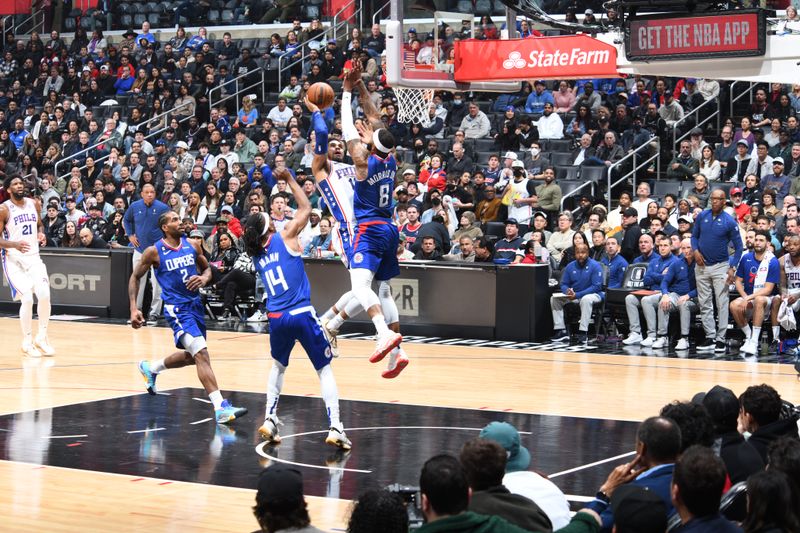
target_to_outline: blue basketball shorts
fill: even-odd
[[[268,313],[270,333],[270,347],[272,357],[284,366],[288,366],[291,352],[296,342],[300,342],[316,370],[320,370],[330,363],[332,355],[330,346],[322,330],[319,320],[313,307],[307,306],[287,311]]]
[[[396,226],[390,222],[377,220],[359,223],[353,247],[353,252],[350,262],[350,268],[365,268],[375,273],[375,279],[379,281],[385,281],[398,276],[400,272],[397,257],[397,248],[399,244],[399,232]]]
[[[165,302],[163,306],[163,314],[169,325],[173,331],[175,346],[180,349],[185,349],[181,342],[181,337],[186,334],[196,337],[206,338],[206,329],[204,313],[204,308],[201,299],[198,298],[190,302],[174,305]]]

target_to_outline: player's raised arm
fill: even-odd
[[[134,329],[138,329],[144,324],[145,320],[143,315],[136,305],[137,296],[139,291],[140,279],[147,274],[152,266],[157,266],[158,262],[158,252],[154,246],[150,246],[143,253],[140,261],[134,270],[129,281],[128,289],[131,317],[131,325]]]
[[[294,218],[288,222],[281,234],[287,245],[299,251],[299,244],[296,239],[306,226],[308,222],[311,212],[311,203],[307,196],[295,179],[288,170],[284,170],[286,180],[298,206],[295,211]]]
[[[355,72],[355,77],[353,81],[354,86],[358,89],[359,95],[359,103],[365,116],[374,130],[380,129],[383,125],[379,111],[369,96],[369,93],[361,75],[362,70],[360,64],[350,72],[351,74]]]
[[[318,106],[311,102],[307,96],[304,101],[307,108],[312,114],[311,121],[311,125],[315,133],[315,140],[314,155],[311,166],[312,172],[316,181],[322,181],[327,177],[329,172],[328,147],[328,129],[325,121]]]

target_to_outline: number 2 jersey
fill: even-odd
[[[253,263],[267,290],[267,310],[272,313],[310,306],[310,287],[300,252],[296,252],[288,248],[280,233],[273,233],[261,253],[253,258]]]
[[[394,156],[390,153],[385,160],[372,153],[368,160],[368,173],[366,179],[355,183],[354,207],[355,217],[358,223],[378,219],[392,219],[392,196],[397,166]]]
[[[28,198],[24,198],[23,206],[19,206],[10,200],[8,200],[3,203],[8,211],[8,217],[6,221],[3,233],[3,238],[12,241],[19,241],[26,242],[29,246],[29,250],[24,253],[14,248],[4,249],[3,253],[8,255],[9,258],[19,259],[38,255],[39,251],[38,234],[38,215],[35,200]]]
[[[161,288],[163,301],[169,305],[180,305],[194,302],[199,299],[199,292],[189,290],[186,286],[186,282],[191,276],[199,274],[196,264],[196,251],[185,237],[181,237],[180,246],[173,249],[163,238],[155,243],[159,258],[159,265],[155,272],[156,277]]]

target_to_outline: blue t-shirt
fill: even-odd
[[[753,251],[742,256],[736,272],[736,277],[743,279],[744,290],[747,295],[753,294],[761,262],[756,259]],[[774,283],[776,288],[780,281],[780,268],[778,260],[773,256],[767,265],[764,267],[767,271],[765,282]]]

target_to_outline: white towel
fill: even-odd
[[[796,324],[795,315],[791,305],[789,305],[787,299],[782,299],[777,318],[781,326],[788,331],[792,331],[796,329]]]
[[[760,264],[754,281],[754,285],[753,290],[754,292],[765,287],[767,275],[769,270],[769,266],[770,262],[774,255],[771,251],[767,250],[764,255]]]

